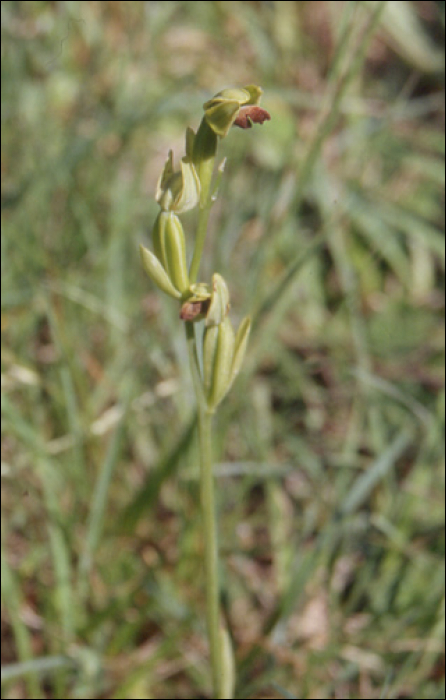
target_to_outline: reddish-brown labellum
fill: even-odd
[[[271,119],[270,114],[264,109],[256,105],[247,105],[241,107],[238,115],[234,122],[235,125],[243,129],[251,128],[253,123],[263,124],[264,121]]]
[[[180,313],[180,319],[186,321],[192,321],[198,318],[197,317],[205,315],[208,310],[210,303],[210,299],[205,299],[207,300],[192,302],[186,302],[182,305]]]

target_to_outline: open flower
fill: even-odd
[[[211,286],[205,283],[193,284],[189,287],[188,294],[183,295],[183,302],[180,313],[180,319],[187,321],[197,321],[205,318],[207,327],[220,325],[227,315],[230,307],[229,292],[226,282],[220,274],[214,273]]]
[[[183,303],[180,312],[180,319],[186,321],[199,321],[206,317],[210,305],[212,296],[209,285],[205,283],[200,283],[196,284],[192,284],[189,289],[190,294]]]
[[[261,124],[266,120],[270,120],[270,116],[268,112],[259,106],[261,96],[263,92],[260,87],[253,85],[249,85],[243,88],[232,88],[226,89],[218,93],[210,100],[204,104],[205,118],[212,130],[220,137],[225,137],[232,125],[238,126],[243,129],[250,128],[254,122]]]

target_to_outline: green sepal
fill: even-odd
[[[144,269],[151,279],[160,289],[169,295],[177,299],[181,298],[181,293],[175,288],[162,264],[154,254],[143,246],[140,244],[140,252]]]
[[[214,104],[206,109],[206,120],[213,131],[222,138],[226,136],[235,120],[240,108],[240,103],[236,101],[227,101],[218,101]]]

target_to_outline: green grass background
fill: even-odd
[[[2,638],[3,698],[207,698],[211,690],[204,616],[194,403],[183,332],[175,302],[160,295],[140,267],[138,244],[150,245],[150,230],[157,211],[154,189],[169,148],[183,155],[185,127],[198,127],[204,102],[223,87],[259,83],[273,120],[248,132],[233,129],[219,150],[228,160],[219,198],[213,210],[202,280],[219,270],[231,288],[233,322],[252,312],[254,323],[245,368],[218,416],[216,453],[225,608],[236,651],[238,698],[442,698],[444,690],[444,2],[104,2],[2,2]],[[191,245],[195,222],[193,212],[184,219]]]

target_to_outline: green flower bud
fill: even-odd
[[[230,307],[229,298],[229,292],[225,281],[222,276],[215,272],[212,279],[212,291],[210,304],[206,319],[206,326],[212,326],[219,325],[227,315]]]
[[[181,293],[175,288],[170,279],[168,274],[159,260],[154,254],[143,246],[140,244],[140,252],[144,268],[146,272],[155,284],[164,292],[177,299],[181,298]]]
[[[230,319],[226,316],[223,321],[218,325],[206,328],[203,341],[203,358],[204,388],[209,410],[214,410],[223,399],[228,391],[231,383],[231,373],[233,364],[235,340],[234,333]]]
[[[260,87],[254,85],[250,85],[243,88],[234,88],[226,89],[218,93],[210,100],[204,104],[205,115],[205,119],[210,127],[218,136],[222,137],[226,136],[230,128],[234,124],[242,128],[250,128],[254,122],[262,124],[265,120],[269,120],[270,116],[268,112],[258,106],[263,92]]]
[[[189,280],[186,259],[185,237],[182,225],[176,214],[170,212],[165,215],[165,223],[163,231],[164,235],[163,241],[164,245],[164,251],[161,245],[161,251],[165,257],[165,268],[172,283],[177,290],[182,294],[188,290],[189,286]]]
[[[198,204],[200,197],[200,182],[194,165],[188,156],[182,159],[180,171],[175,171],[173,163],[173,154],[170,150],[162,173],[157,183],[156,200],[164,211],[172,211],[176,213],[181,213],[193,208]],[[188,138],[190,142],[190,133],[187,139],[186,148],[192,151],[192,146],[188,144]]]
[[[225,317],[220,325],[207,327],[205,331],[203,342],[203,354],[204,392],[207,399],[209,409],[214,410],[223,399],[229,391],[241,367],[246,351],[251,323],[249,316],[242,321],[235,337],[229,317]]]
[[[171,284],[180,294],[176,294],[177,298],[189,290],[189,280],[186,259],[185,237],[182,225],[178,217],[172,212],[161,211],[156,218],[152,233],[152,238],[155,256],[163,268]],[[159,277],[159,273],[155,272],[153,264],[149,262],[150,276],[157,275],[156,283],[160,286]]]

